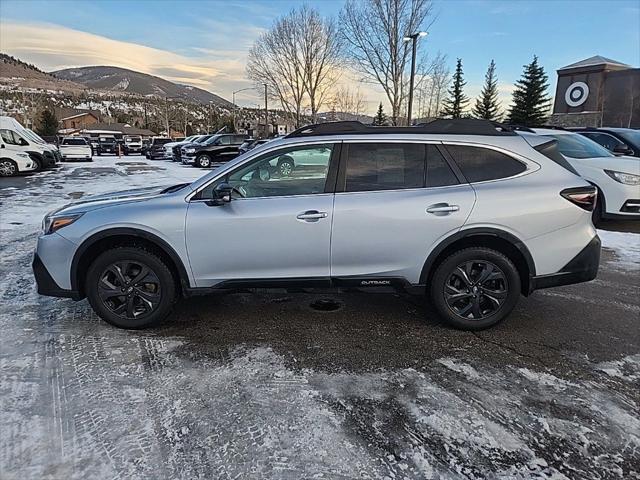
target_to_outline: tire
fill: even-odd
[[[195,164],[197,167],[204,168],[208,168],[210,167],[212,163],[211,159],[208,155],[204,154],[202,154],[197,156],[195,160]]]
[[[279,174],[284,177],[289,177],[295,168],[294,159],[288,156],[284,156],[279,160],[277,165]]]
[[[603,220],[602,216],[605,209],[606,202],[602,190],[598,188],[598,194],[595,207],[592,213],[592,222],[596,227],[601,226],[604,220]]]
[[[161,258],[143,248],[131,246],[114,248],[103,253],[96,258],[89,268],[86,276],[85,289],[89,302],[96,313],[109,324],[126,329],[143,329],[158,324],[170,313],[176,298],[176,282],[169,268]],[[144,267],[149,272],[136,283],[132,282]]]
[[[5,177],[15,176],[18,172],[18,168],[17,164],[13,161],[9,159],[3,158],[5,159],[0,159],[0,176]]]
[[[36,168],[32,171],[37,172],[43,170],[43,165],[41,160],[33,157],[31,158],[34,163]]]
[[[509,315],[517,303],[521,292],[521,280],[517,269],[511,260],[500,252],[484,247],[472,247],[457,251],[448,257],[438,265],[431,280],[430,293],[431,301],[440,315],[449,325],[462,330],[480,330],[493,326]],[[486,279],[482,281],[482,275],[488,275]]]

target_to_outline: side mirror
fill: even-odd
[[[621,155],[632,155],[634,151],[625,144],[619,144],[614,148],[613,153]]]
[[[215,187],[213,191],[213,197],[211,205],[216,206],[223,205],[230,202],[233,189],[231,185],[225,182],[222,182]]]

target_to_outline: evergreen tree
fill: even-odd
[[[476,118],[491,120],[498,120],[499,116],[500,105],[498,101],[497,78],[495,73],[496,67],[494,60],[491,61],[485,76],[485,83],[478,99],[476,99],[475,107],[473,109],[473,114]]]
[[[544,124],[548,116],[551,99],[546,95],[549,86],[548,82],[548,78],[542,66],[538,64],[538,57],[534,56],[533,61],[529,64],[524,66],[524,71],[521,79],[516,82],[515,89],[513,93],[513,104],[510,111],[509,118],[510,123],[527,126],[539,126]]]
[[[373,125],[379,126],[386,125],[388,121],[387,117],[383,110],[383,106],[381,101],[379,107],[375,116],[373,120]]]
[[[444,102],[443,109],[440,114],[443,116],[448,116],[452,118],[461,118],[463,112],[467,105],[469,100],[463,93],[463,89],[466,84],[463,78],[462,61],[458,58],[455,72],[453,78],[453,83],[448,92],[449,97]]]
[[[41,113],[37,130],[37,133],[42,136],[56,136],[58,129],[58,121],[56,116],[54,112],[48,109],[44,109]]]

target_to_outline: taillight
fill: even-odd
[[[593,211],[596,205],[597,193],[597,188],[593,186],[589,186],[585,187],[576,187],[564,189],[560,193],[561,196],[583,209],[589,211]]]

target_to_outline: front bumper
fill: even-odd
[[[58,285],[46,268],[36,252],[33,259],[32,266],[37,286],[37,292],[42,295],[49,296],[71,298],[75,300],[79,300],[83,298],[77,291],[64,289]]]
[[[585,282],[590,281],[596,278],[599,266],[601,247],[601,243],[600,238],[596,235],[582,250],[557,273],[535,276],[530,279],[530,293],[535,290]]]

